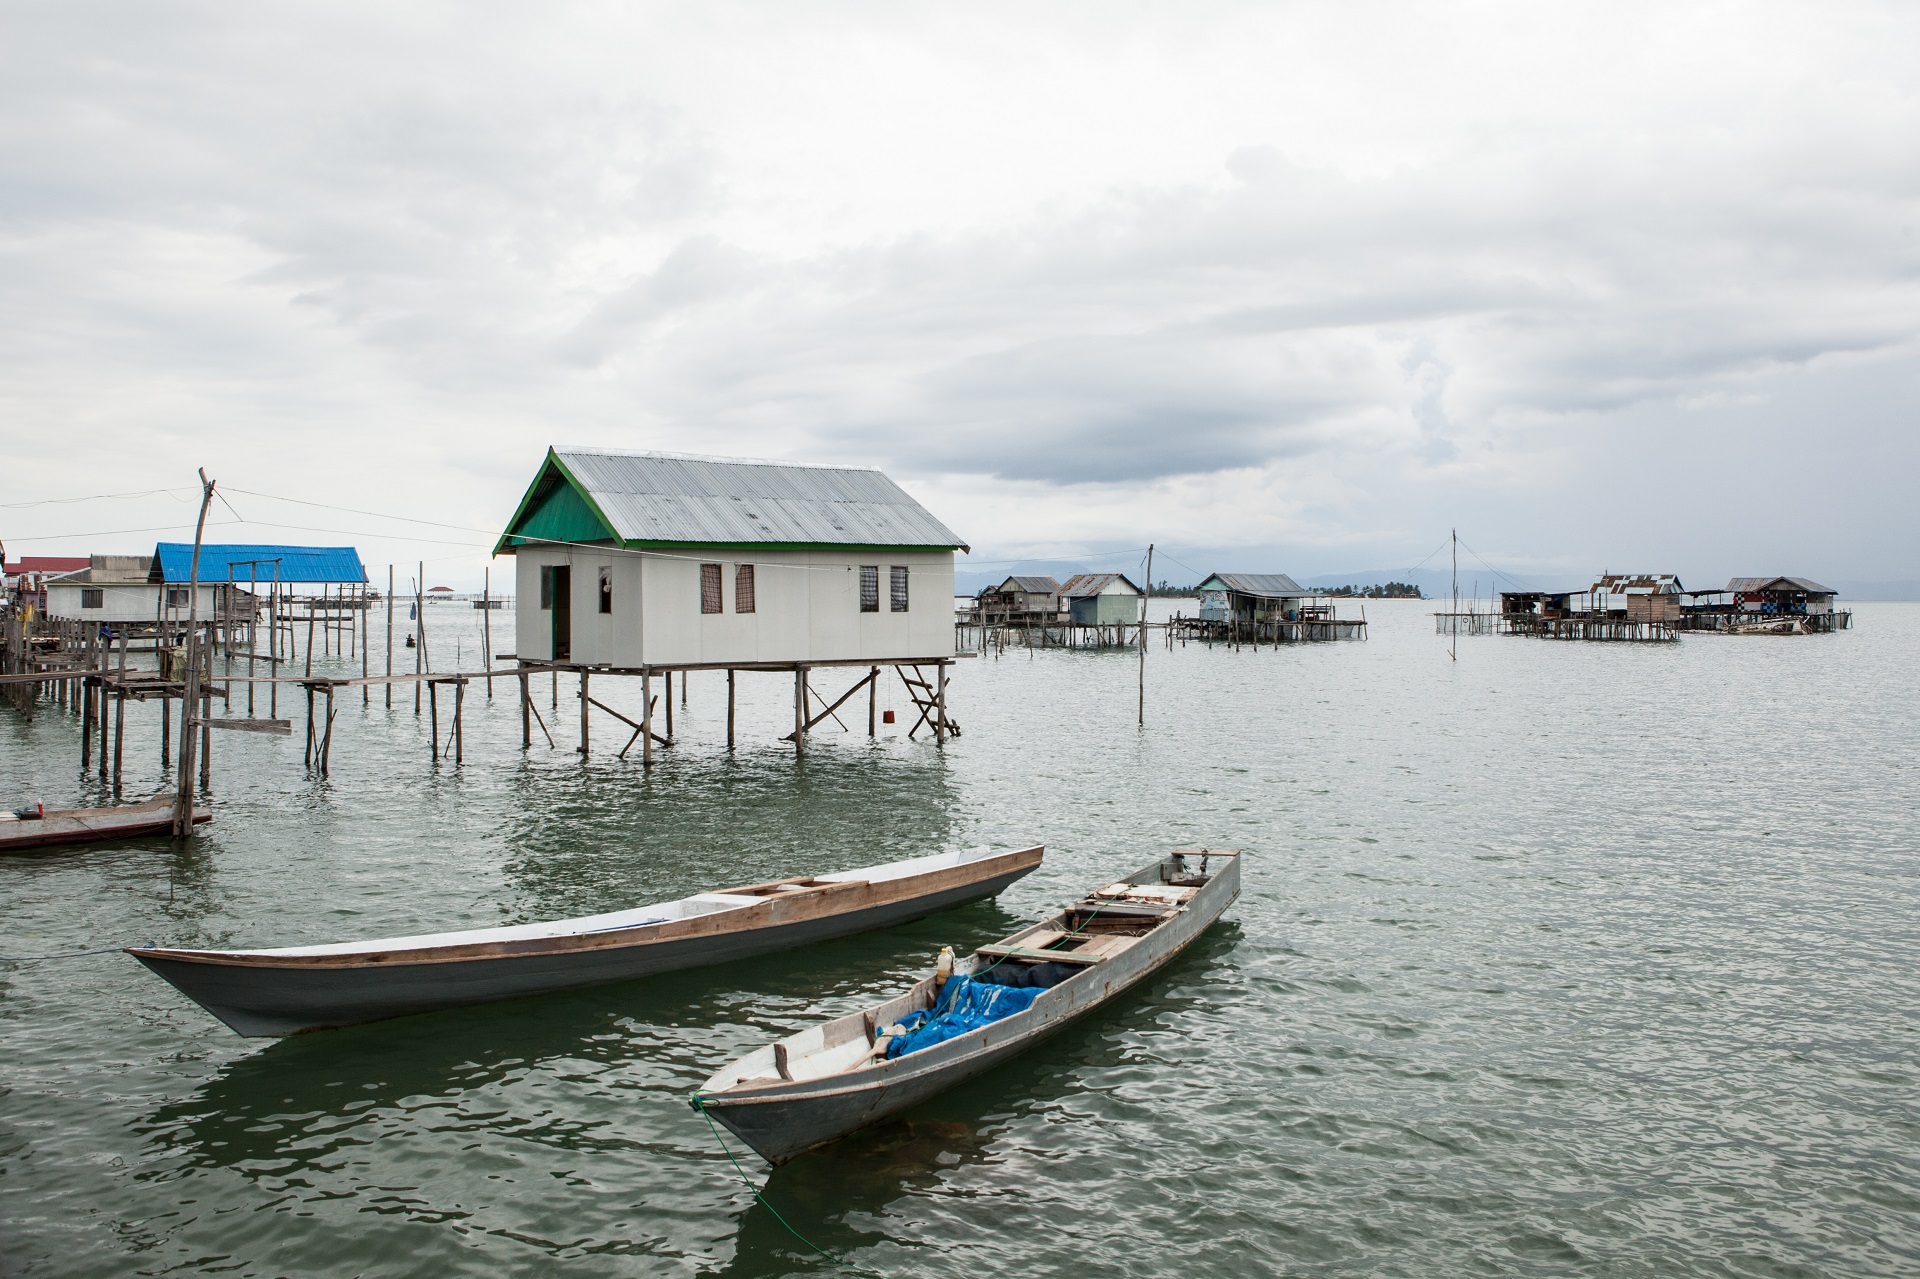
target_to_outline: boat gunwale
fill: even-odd
[[[887,905],[1036,868],[1044,858],[1044,844],[989,854],[889,879],[829,880],[801,892],[767,895],[758,900],[686,917],[590,931],[396,950],[378,948],[379,939],[369,939],[364,949],[320,954],[288,954],[267,950],[201,950],[147,946],[122,948],[133,958],[209,966],[289,971],[314,970],[381,970],[544,957],[646,947],[727,934],[756,932]],[[776,903],[816,904],[842,898],[865,888],[861,903],[846,902],[842,909],[812,911],[773,919]],[[703,897],[728,895],[724,888],[633,908],[634,912],[664,908]],[[878,872],[921,858],[827,873],[835,876]]]
[[[1231,906],[1239,894],[1237,882],[1216,910],[1192,912],[1218,880],[1216,875],[1184,906],[1166,912],[1141,941],[1164,935],[1183,914],[1205,914],[1193,933],[1178,945],[1167,945],[1127,976],[1120,986],[1105,991],[1078,1008],[1069,1007],[1061,1014],[1043,1022],[1022,1022],[1045,1010],[1038,1007],[1041,999],[1085,980],[1110,965],[1118,956],[1103,958],[1042,992],[1028,1008],[978,1027],[924,1050],[925,1059],[902,1071],[893,1067],[921,1054],[852,1067],[813,1079],[758,1082],[739,1081],[725,1089],[709,1092],[704,1085],[693,1094],[698,1110],[712,1108],[717,1115],[736,1107],[840,1098],[911,1083],[929,1075],[957,1068],[984,1054],[998,1052],[1024,1040],[1038,1040],[1119,997],[1176,958]],[[829,1027],[860,1020],[932,983],[929,975],[902,993],[808,1028],[825,1033]],[[1237,869],[1241,849],[1178,849],[1176,853],[1231,857]],[[1049,920],[1096,902],[1090,892],[1065,906]],[[1012,1028],[1018,1032],[998,1043],[987,1044],[987,1031]],[[730,1061],[710,1079],[738,1066],[760,1048]],[[1048,921],[1044,920],[1025,926],[1009,936],[1019,936]],[[1170,853],[1142,870],[1158,870],[1174,853]],[[966,1043],[966,1051],[943,1054],[941,1049]],[[788,1043],[806,1030],[772,1042]],[[1003,945],[1007,939],[982,945]]]

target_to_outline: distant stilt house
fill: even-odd
[[[1687,593],[1679,579],[1673,574],[1607,574],[1583,590],[1517,590],[1500,592],[1501,612],[1484,627],[1474,627],[1471,633],[1490,633],[1496,627],[1503,632],[1566,639],[1609,640],[1671,640],[1682,621]]]
[[[981,592],[979,599],[979,618],[985,625],[1042,625],[1059,623],[1061,584],[1049,576],[1014,575]]]
[[[1787,576],[1733,578],[1724,589],[1693,593],[1693,603],[1685,610],[1685,628],[1694,630],[1778,633],[1824,633],[1850,628],[1851,614],[1833,607],[1838,593],[1808,578]]]
[[[1060,585],[1058,596],[1063,620],[1077,626],[1131,625],[1140,621],[1143,591],[1123,575],[1116,573],[1077,574]]]
[[[1198,637],[1236,642],[1287,642],[1365,638],[1364,619],[1339,619],[1334,604],[1281,573],[1214,573],[1198,584],[1199,612],[1194,619],[1177,619],[1176,627]]]
[[[104,623],[110,626],[153,624],[161,619],[169,608],[186,609],[189,591],[185,583],[175,586],[151,580],[152,555],[93,555],[87,568],[49,579],[46,585],[46,612],[50,618]],[[199,611],[202,616],[212,616],[217,588],[208,582],[201,585]]]
[[[594,672],[650,676],[692,669],[783,670],[795,673],[796,747],[821,716],[814,716],[806,670],[822,666],[871,666],[861,683],[872,683],[883,666],[897,667],[938,738],[953,730],[943,710],[946,667],[954,658],[954,553],[967,547],[957,536],[878,469],[552,447],[507,526],[495,553],[516,555],[516,616],[520,664],[581,671],[585,749],[586,678]],[[647,731],[646,752],[659,735]],[[918,667],[937,667],[931,680]]]

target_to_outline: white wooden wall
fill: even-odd
[[[516,555],[517,655],[534,660],[550,660],[552,614],[540,606],[540,568],[563,563],[571,567],[571,662],[620,666],[811,661],[867,661],[950,656],[953,652],[952,600],[954,571],[952,552],[854,551],[740,551],[721,548],[635,553],[575,548],[521,548]],[[701,614],[700,564],[722,564],[723,613]],[[756,612],[735,612],[735,567],[743,562],[756,565]],[[879,566],[880,612],[859,612],[859,565]],[[890,569],[897,564],[909,569],[909,610],[890,612]],[[597,612],[600,567],[611,567],[614,586],[611,614]]]

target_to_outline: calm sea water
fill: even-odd
[[[819,1245],[882,1275],[1909,1275],[1920,1272],[1920,965],[1915,824],[1920,605],[1864,605],[1853,633],[1794,639],[1700,637],[1661,647],[1464,638],[1452,663],[1422,604],[1369,604],[1370,642],[1254,651],[1154,650],[1146,731],[1134,726],[1135,666],[1130,655],[1014,652],[961,665],[952,696],[965,736],[947,746],[825,731],[802,766],[775,739],[791,723],[782,677],[743,677],[742,750],[725,756],[722,677],[694,678],[677,745],[651,774],[611,756],[626,734],[604,720],[583,767],[569,686],[548,714],[561,748],[521,754],[510,684],[470,703],[465,768],[432,764],[410,694],[342,704],[330,783],[302,772],[299,741],[226,735],[216,742],[215,825],[185,853],[151,842],[0,860],[5,954],[75,951],[119,943],[285,944],[597,912],[718,885],[979,844],[1047,844],[1047,864],[999,900],[884,933],[664,980],[271,1042],[242,1040],[120,955],[0,968],[0,1274],[42,1276],[774,1275],[831,1271],[750,1195],[684,1098],[712,1069],[759,1042],[901,988],[946,944],[978,944],[1177,843],[1247,848],[1242,900],[1184,959],[1113,1008],[909,1117],[777,1170],[741,1159],[778,1214]],[[77,722],[48,711],[31,726],[0,705],[0,790],[64,804],[99,792],[78,774]],[[129,739],[137,790],[159,784],[157,723],[137,708]],[[474,613],[434,612],[436,655],[474,657]],[[634,709],[638,687],[603,679],[595,696]]]

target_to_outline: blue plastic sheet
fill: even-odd
[[[931,1017],[924,1011],[913,1013],[899,1022],[909,1033],[891,1039],[886,1055],[891,1059],[913,1053],[1004,1018],[1026,1010],[1043,991],[1042,987],[1016,987],[977,981],[966,976],[955,976],[946,983],[936,1007],[937,1015]]]

